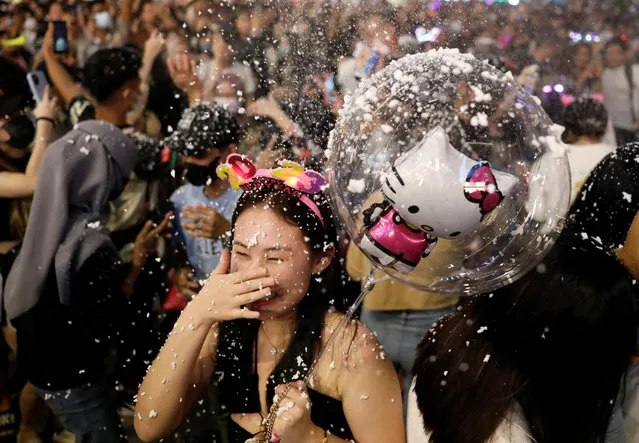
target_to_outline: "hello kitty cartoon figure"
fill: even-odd
[[[438,126],[427,135],[417,145],[397,159],[383,179],[382,190],[385,202],[374,204],[364,211],[365,230],[360,240],[360,247],[382,265],[389,266],[402,273],[412,272],[423,257],[427,257],[436,245],[438,238],[456,239],[472,233],[487,214],[494,210],[517,182],[515,175],[493,170],[487,162],[474,160],[464,155],[452,146],[444,129]]]

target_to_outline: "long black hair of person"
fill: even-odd
[[[431,433],[430,443],[475,443],[488,441],[500,425],[518,406],[529,428],[527,432],[539,443],[562,443],[566,442],[595,443],[603,442],[622,379],[635,349],[636,305],[637,291],[629,275],[613,254],[605,252],[574,232],[565,231],[540,266],[518,281],[492,294],[474,297],[428,332],[418,349],[414,370],[417,377],[415,390],[425,429]]]
[[[344,311],[341,281],[342,276],[340,260],[336,256],[329,267],[319,275],[311,278],[308,293],[296,307],[297,323],[294,337],[273,372],[267,384],[267,402],[270,407],[276,385],[304,379],[318,353],[326,315],[330,310]],[[236,320],[221,323],[215,375],[219,392],[219,399],[227,412],[242,411],[260,412],[259,399],[255,391],[257,387],[257,375],[254,370],[257,335],[260,325],[259,321]],[[316,203],[323,217],[324,223],[298,198],[287,193],[269,188],[264,188],[244,192],[238,202],[232,221],[233,227],[244,210],[251,208],[268,208],[273,211],[284,221],[300,229],[307,241],[312,253],[319,254],[329,245],[337,250],[338,240],[334,219],[327,198],[321,193],[309,197]]]
[[[593,170],[583,185],[571,208],[568,219],[567,229],[588,237],[605,249],[615,250],[624,244],[631,225],[639,210],[639,143],[634,142],[623,146],[604,157]]]

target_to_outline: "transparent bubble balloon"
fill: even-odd
[[[511,282],[535,266],[552,245],[561,230],[570,199],[570,177],[565,148],[560,139],[562,128],[553,125],[536,98],[525,92],[512,76],[457,50],[441,49],[402,58],[362,83],[353,97],[348,99],[329,142],[327,172],[329,190],[337,214],[354,242],[375,265],[401,282],[419,289],[454,295],[464,295],[488,292]]]

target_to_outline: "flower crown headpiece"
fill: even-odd
[[[270,188],[287,193],[296,197],[313,212],[324,226],[324,219],[318,206],[309,196],[319,193],[325,182],[324,177],[316,171],[305,170],[303,166],[293,161],[283,160],[279,162],[280,167],[272,169],[259,169],[245,156],[238,154],[232,154],[227,157],[226,162],[219,165],[216,171],[219,179],[228,180],[233,189],[247,191]]]

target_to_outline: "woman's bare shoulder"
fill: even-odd
[[[366,327],[366,325],[357,319],[348,319],[345,314],[338,312],[331,312],[326,315],[324,328],[324,332],[322,338],[322,347],[329,346],[334,352],[338,352],[342,357],[343,361],[348,362],[349,367],[363,361],[373,359],[379,359],[384,360],[386,357],[380,344],[373,332]],[[335,333],[335,337],[331,340],[331,338]]]

